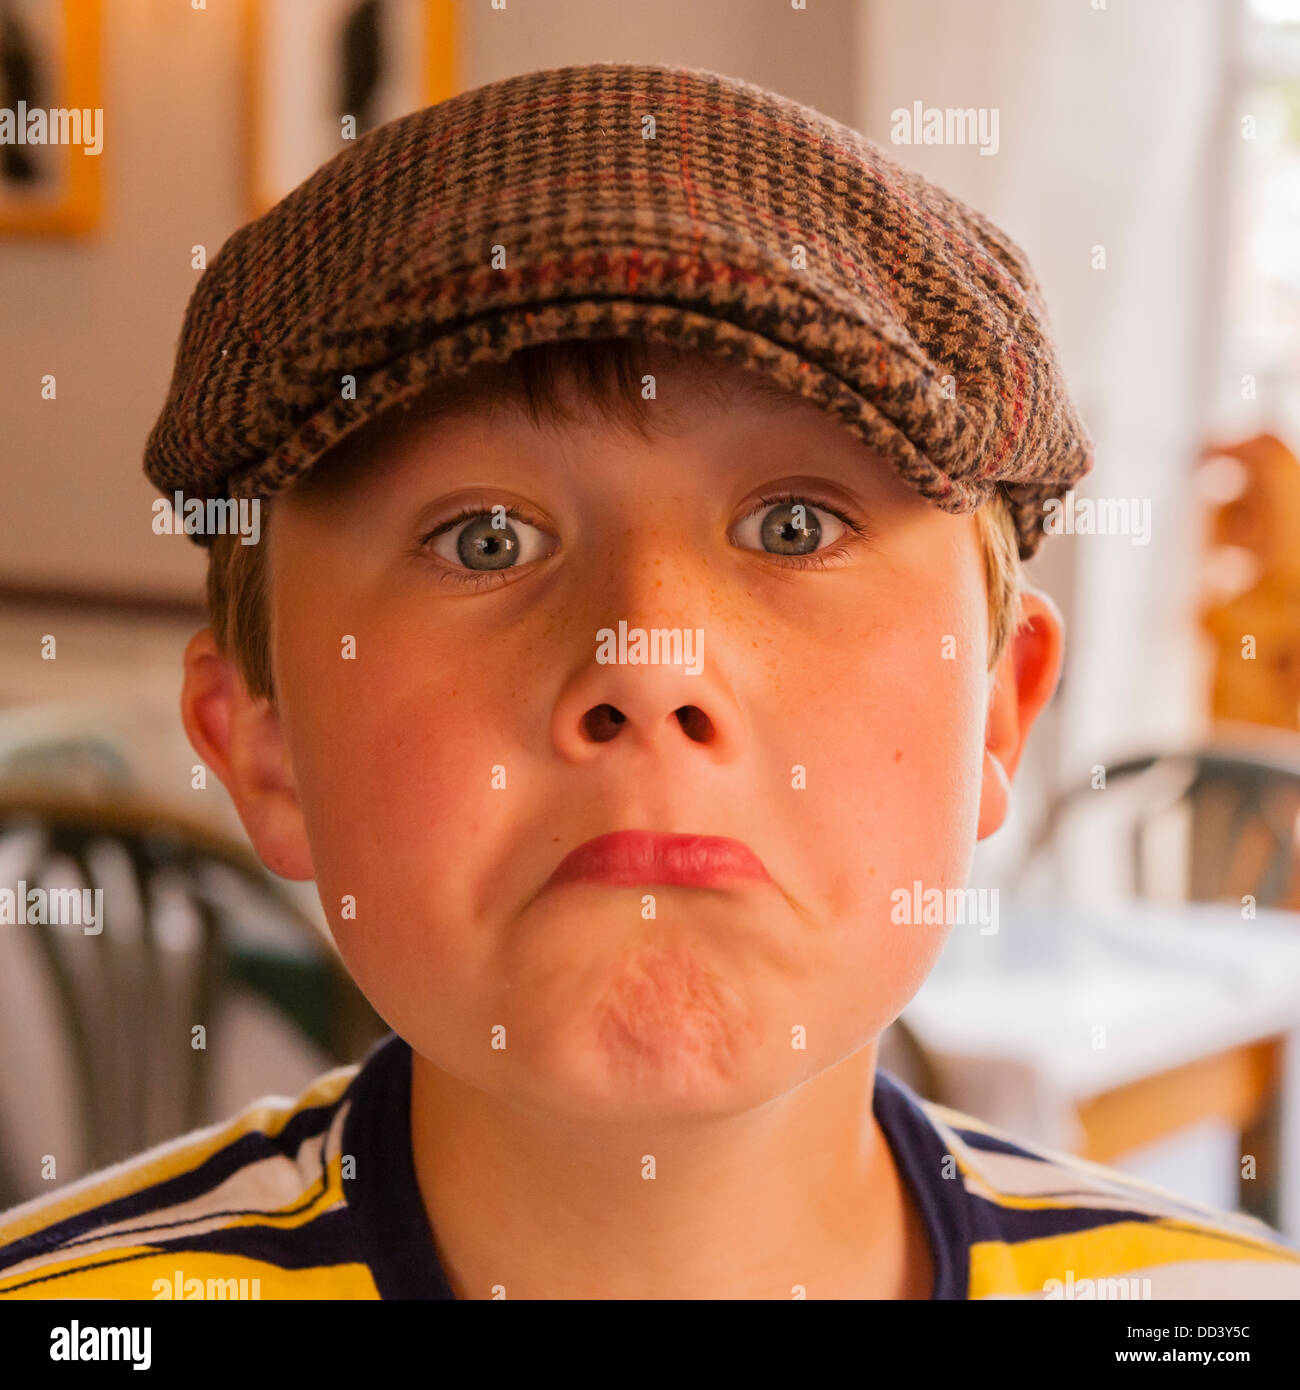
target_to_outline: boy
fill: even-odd
[[[165,492],[264,499],[260,545],[209,535],[211,623],[186,650],[183,717],[194,746],[222,778],[264,863],[286,879],[314,879],[343,961],[394,1034],[355,1065],[13,1211],[0,1226],[0,1294],[11,1297],[205,1297],[224,1280],[256,1279],[260,1298],[1048,1298],[1095,1280],[1103,1296],[1244,1298],[1300,1295],[1300,1256],[1259,1222],[1204,1210],[1105,1169],[1033,1147],[919,1098],[876,1066],[877,1042],[934,966],[948,930],[890,920],[895,887],[962,885],[976,841],[999,828],[1028,731],[1058,682],[1061,616],[1016,574],[1042,538],[1041,507],[1088,472],[1092,452],[1061,378],[1040,295],[1022,254],[1002,233],[841,125],[750,84],[696,70],[600,63],[512,77],[375,130],[223,247],[190,303],[170,396],[147,449],[148,476]]]

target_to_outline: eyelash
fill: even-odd
[[[440,582],[467,587],[475,590],[497,586],[509,580],[502,578],[510,573],[510,569],[491,571],[473,571],[466,569],[443,569],[439,567],[437,574]],[[470,504],[461,508],[452,516],[442,521],[419,540],[413,551],[418,556],[427,556],[429,546],[435,537],[452,530],[465,521],[490,514],[492,508]],[[516,508],[510,507],[505,510],[506,517],[543,529],[540,524]]]
[[[870,533],[867,528],[821,497],[808,491],[789,491],[761,496],[741,520],[745,520],[768,508],[799,501],[806,502],[833,515],[844,524],[850,534],[860,540],[870,539]],[[825,569],[852,550],[852,543],[842,536],[831,549],[802,556],[782,556],[767,552],[750,552],[764,554],[784,567],[799,569]],[[498,586],[510,570],[482,571],[439,569],[439,581],[478,589]],[[414,553],[425,556],[429,545],[435,537],[455,528],[463,522],[489,513],[489,508],[468,504],[440,523],[417,542]],[[543,529],[539,524],[516,508],[506,508],[506,516]]]
[[[760,497],[753,508],[740,519],[745,520],[770,507],[795,502],[806,502],[834,516],[844,524],[851,536],[861,541],[870,540],[870,533],[866,527],[814,492],[805,490],[776,493]],[[774,553],[757,551],[749,553],[762,554],[786,568],[801,569],[826,569],[853,550],[853,543],[848,536],[843,536],[829,549],[804,556],[781,556]]]

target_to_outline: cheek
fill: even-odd
[[[842,965],[846,985],[857,1000],[908,997],[921,984],[943,946],[948,929],[942,925],[898,924],[892,919],[896,893],[903,890],[962,887],[970,870],[978,821],[988,686],[982,655],[983,626],[964,595],[920,590],[910,608],[851,635],[800,696],[797,742],[785,746],[804,753],[789,760],[807,765],[807,789],[790,793],[789,836],[793,859],[807,865],[803,882],[834,931],[832,956]],[[950,648],[943,641],[950,633],[957,639]]]
[[[281,684],[288,743],[317,874],[320,897],[343,958],[364,992],[381,1001],[393,979],[453,976],[471,968],[483,943],[472,934],[432,930],[439,922],[472,920],[469,867],[485,830],[500,821],[501,793],[493,787],[493,767],[510,763],[510,688],[491,679],[492,665],[476,665],[432,645],[428,631],[391,621],[355,625],[357,660],[311,657],[329,646],[318,625],[309,642],[288,638],[280,654],[287,677]],[[345,896],[356,900],[355,917],[345,916]]]

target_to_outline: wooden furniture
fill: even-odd
[[[942,1078],[949,1105],[1027,1139],[1105,1163],[1203,1120],[1221,1121],[1239,1136],[1239,1155],[1254,1159],[1254,1174],[1239,1181],[1240,1207],[1275,1226],[1300,1225],[1300,1152],[1288,1152],[1280,1118],[1300,1105],[1300,1076],[1294,1063],[1300,1040],[1300,931],[1294,914],[1264,908],[1253,921],[1220,904],[1157,904],[1134,901],[1116,909],[1068,909],[1054,903],[1001,910],[998,934],[980,939],[978,952],[948,952],[904,1013]]]
[[[1207,539],[1211,547],[1231,546],[1250,555],[1257,567],[1257,576],[1245,591],[1216,598],[1203,606],[1199,620],[1214,642],[1215,654],[1211,706],[1213,718],[1298,730],[1300,726],[1300,460],[1277,436],[1262,434],[1236,445],[1209,447],[1206,458],[1230,457],[1238,461],[1245,474],[1245,488],[1236,498],[1210,513]]]
[[[1276,1228],[1281,1225],[1281,1136],[1286,1036],[1279,1034],[1217,1052],[1081,1100],[1078,1115],[1085,1139],[1080,1151],[1085,1158],[1107,1163],[1145,1145],[1209,1119],[1227,1124],[1239,1137],[1241,1155],[1253,1158],[1254,1173],[1240,1172],[1238,1182],[1239,1207]]]

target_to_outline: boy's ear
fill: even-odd
[[[278,714],[272,701],[251,696],[236,665],[219,653],[210,627],[195,634],[186,647],[180,714],[193,747],[226,787],[255,849],[268,869],[286,879],[307,880],[315,878],[304,821]]]
[[[1026,587],[1021,590],[1020,623],[1009,639],[994,673],[994,684],[986,723],[984,765],[977,839],[982,839],[998,830],[1005,821],[1009,805],[1011,784],[1030,730],[1058,685],[1063,657],[1064,623],[1058,608],[1045,593]]]

